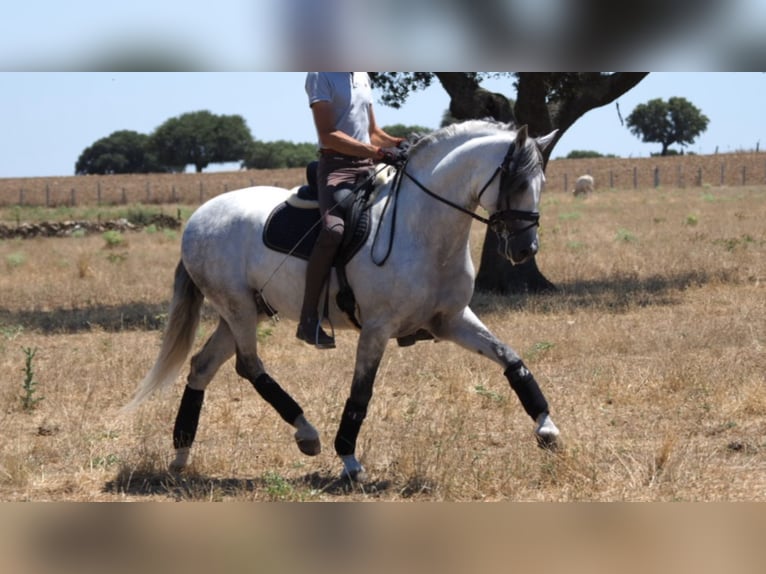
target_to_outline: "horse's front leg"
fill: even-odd
[[[511,387],[518,397],[525,411],[536,423],[535,433],[540,447],[554,449],[558,446],[559,430],[552,420],[548,403],[537,382],[520,357],[515,351],[496,337],[476,316],[470,308],[466,307],[462,312],[442,321],[434,330],[434,335],[441,339],[449,340],[469,350],[485,356],[502,366]]]
[[[361,332],[357,348],[356,360],[350,395],[345,404],[340,423],[335,440],[335,449],[343,463],[342,476],[356,482],[367,482],[366,471],[356,457],[356,442],[363,422],[367,414],[367,409],[373,393],[373,387],[378,368],[387,343],[388,337],[379,330],[374,330],[366,325]]]

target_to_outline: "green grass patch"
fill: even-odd
[[[102,236],[106,244],[106,248],[111,249],[117,248],[123,246],[125,243],[125,239],[122,233],[118,231],[114,230],[108,230],[103,233]]]
[[[15,252],[7,255],[5,259],[6,261],[6,267],[10,270],[20,267],[25,263],[26,259],[23,253],[19,252]]]
[[[616,234],[615,239],[620,242],[631,243],[637,241],[637,237],[630,231],[624,228],[619,228]]]

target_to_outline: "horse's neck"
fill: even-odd
[[[482,178],[489,180],[495,167],[490,165],[487,155],[476,149],[476,138],[466,136],[456,141],[435,142],[430,149],[424,150],[424,156],[414,157],[407,169],[420,183],[432,192],[447,201],[469,211],[474,211],[478,204],[478,189],[481,185]],[[433,210],[436,199],[430,198],[419,203],[426,212]],[[470,223],[470,218],[456,209],[453,209],[453,218]],[[412,190],[413,194],[424,194],[418,190]]]
[[[409,174],[432,193],[455,205],[441,202],[424,191],[407,175],[403,176],[400,190],[397,196],[397,233],[405,230],[412,237],[421,237],[416,243],[428,247],[432,257],[444,262],[450,261],[463,266],[468,249],[469,237],[473,219],[454,205],[472,212],[477,206],[476,181],[485,174],[475,175],[475,171],[484,170],[481,154],[471,153],[467,137],[468,150],[461,150],[460,146],[435,143],[433,149],[423,150],[424,154],[419,157],[413,156],[406,169]],[[383,217],[383,237],[392,232],[391,227],[394,218]]]

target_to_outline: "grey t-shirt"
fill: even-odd
[[[330,102],[334,111],[335,123],[335,128],[364,143],[370,143],[369,131],[370,123],[370,110],[372,103],[372,93],[369,77],[366,72],[309,72],[306,77],[305,88],[309,98],[309,105],[322,101]]]

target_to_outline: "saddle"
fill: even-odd
[[[274,250],[307,260],[317,239],[321,225],[316,180],[317,162],[311,162],[306,169],[308,183],[294,189],[292,195],[284,202],[278,205],[269,216],[264,228],[263,239],[266,246]],[[365,242],[370,233],[369,197],[373,188],[371,183],[359,189],[346,207],[344,216],[345,224],[344,236],[335,258],[334,266],[346,264],[352,258]]]
[[[276,207],[268,217],[263,234],[264,245],[277,251],[308,260],[319,233],[320,221],[316,173],[318,162],[311,162],[306,169],[307,183],[295,189],[290,197],[284,202]],[[336,296],[336,303],[354,325],[361,330],[361,325],[357,317],[356,299],[345,272],[345,266],[360,249],[369,236],[371,228],[371,219],[369,210],[375,190],[392,176],[392,172],[387,169],[374,180],[371,179],[357,190],[345,210],[344,225],[344,235],[333,264],[339,283],[339,290]],[[434,340],[433,334],[423,329],[419,329],[414,333],[396,339],[400,347],[413,346],[417,341]]]
[[[306,167],[307,183],[295,189],[290,197],[274,209],[268,218],[263,231],[263,241],[266,246],[276,251],[308,260],[319,233],[321,221],[318,199],[316,168],[319,162],[312,162]],[[344,218],[345,224],[343,238],[333,264],[337,274],[340,286],[336,301],[340,309],[344,311],[358,328],[362,327],[356,317],[356,301],[345,274],[345,266],[359,250],[368,238],[371,227],[371,222],[369,208],[374,187],[371,177],[368,182],[363,184],[352,197],[348,197]]]

